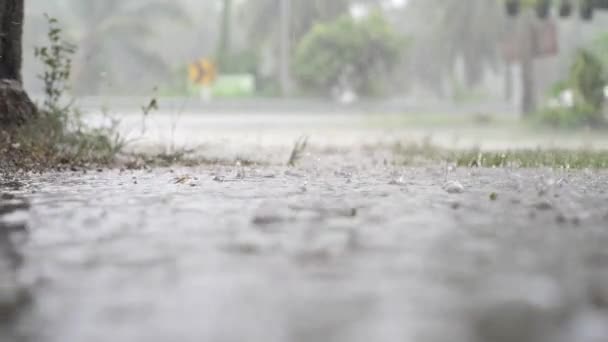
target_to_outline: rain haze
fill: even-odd
[[[163,342],[167,341],[330,342],[606,342],[608,337],[608,0],[0,0],[0,342]]]

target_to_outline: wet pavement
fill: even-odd
[[[62,342],[203,341],[235,342],[480,341],[534,341],[595,342],[608,340],[608,172],[588,171],[497,169],[458,169],[447,173],[443,165],[409,168],[392,166],[376,158],[342,159],[338,157],[308,156],[299,167],[265,166],[205,166],[186,168],[120,171],[53,173],[25,176],[20,187],[8,191],[31,202],[31,209],[1,216],[3,222],[27,222],[27,236],[11,240],[9,249],[20,255],[21,263],[7,267],[32,299],[26,304],[12,306],[19,309],[2,341]]]
[[[228,163],[187,168],[140,170],[114,170],[29,174],[13,179],[0,179],[0,337],[0,342],[163,342],[167,341],[194,342],[356,342],[360,341],[471,342],[608,342],[608,171],[532,169],[453,169],[444,163],[410,168],[396,165],[395,142],[432,140],[440,145],[495,147],[506,146],[607,146],[608,141],[589,134],[545,136],[514,135],[514,131],[484,127],[408,127],[390,124],[390,118],[354,115],[311,116],[166,114],[143,119],[137,115],[126,116],[120,130],[132,140],[134,150],[159,145],[168,152],[185,146],[204,156],[224,160],[263,161],[257,165]],[[295,168],[284,167],[294,142],[301,135],[310,136],[310,144]]]

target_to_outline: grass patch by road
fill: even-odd
[[[533,149],[519,149],[500,151],[485,151],[478,149],[453,149],[443,148],[427,143],[420,144],[397,144],[394,148],[397,164],[416,165],[426,163],[449,162],[461,167],[508,167],[531,168],[545,167],[571,169],[603,169],[608,168],[608,150],[582,149],[541,148]]]
[[[76,51],[76,47],[65,40],[62,35],[62,31],[56,19],[48,17],[48,46],[35,47],[35,56],[44,68],[39,77],[43,82],[45,95],[44,102],[38,105],[37,115],[20,126],[14,125],[0,130],[0,171],[9,171],[18,169],[35,170],[64,166],[81,166],[93,164],[107,164],[120,152],[126,142],[118,133],[116,122],[102,128],[90,128],[83,123],[79,109],[73,106],[73,101],[68,100],[69,84],[73,55]]]

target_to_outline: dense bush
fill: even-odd
[[[400,63],[407,41],[397,34],[381,13],[375,12],[364,18],[356,19],[347,14],[331,22],[318,24],[302,39],[297,48],[294,69],[295,76],[304,90],[325,94],[335,91],[351,90],[362,96],[380,95],[386,89],[382,88],[394,67]]]

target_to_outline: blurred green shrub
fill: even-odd
[[[351,90],[362,96],[374,96],[383,94],[387,89],[383,89],[394,68],[400,63],[408,40],[399,35],[380,12],[374,12],[363,18],[354,18],[349,15],[345,15],[331,22],[317,24],[298,44],[293,68],[295,77],[305,91],[321,94],[326,94],[338,90]]]
[[[606,87],[607,83],[604,65],[594,54],[586,50],[580,50],[577,55],[571,68],[570,77],[570,83],[574,92],[574,97],[575,103],[577,102],[593,111],[594,117],[589,118],[595,121],[601,121],[603,117],[602,111],[605,100],[604,88]]]
[[[577,54],[570,69],[569,76],[566,80],[557,83],[552,90],[553,96],[558,96],[565,91],[571,92],[572,98],[572,102],[571,106],[564,106],[564,105],[545,108],[539,112],[537,116],[542,123],[555,127],[564,128],[572,128],[584,126],[597,126],[605,123],[604,105],[605,101],[605,88],[608,84],[604,65],[597,55],[588,50],[581,49]]]

